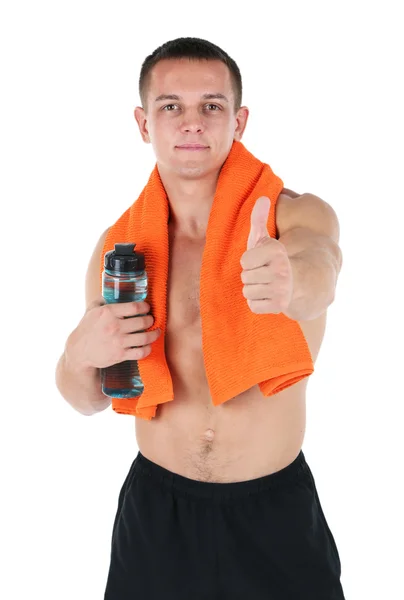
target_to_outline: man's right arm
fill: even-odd
[[[84,415],[91,415],[106,409],[111,405],[111,398],[103,394],[101,387],[101,370],[86,364],[79,357],[77,350],[75,329],[69,336],[66,342],[64,351],[57,364],[55,378],[57,388],[66,401],[76,410]],[[87,311],[95,303],[101,304],[102,298],[100,291],[99,275],[101,256],[108,229],[100,236],[89,262],[86,276],[85,291]]]

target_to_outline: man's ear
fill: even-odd
[[[140,133],[144,142],[147,143],[151,143],[149,134],[147,126],[147,120],[145,110],[141,107],[136,107],[134,111],[134,115],[138,125]]]
[[[234,134],[233,139],[237,141],[241,141],[244,131],[246,127],[249,114],[249,110],[246,106],[242,106],[239,110],[236,117],[237,125]]]

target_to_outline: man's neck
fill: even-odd
[[[175,230],[177,234],[194,239],[200,239],[205,237],[210,213],[216,190],[218,175],[209,178],[190,180],[166,178],[161,176],[162,181],[168,197],[169,209],[169,223],[171,228]]]

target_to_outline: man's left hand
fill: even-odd
[[[277,240],[270,237],[267,227],[267,223],[271,205],[270,199],[263,195],[255,203],[251,216],[251,226],[247,246],[247,250],[242,256],[240,262],[243,269],[241,279],[244,284],[243,293],[252,312],[258,314],[278,314],[285,311],[291,303],[293,292],[293,277],[291,264],[285,246]]]

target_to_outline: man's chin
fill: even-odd
[[[185,179],[192,179],[199,178],[204,175],[209,171],[200,165],[179,165],[175,170],[179,176]]]

